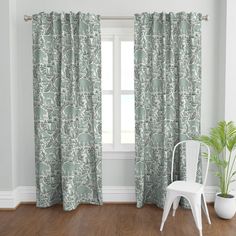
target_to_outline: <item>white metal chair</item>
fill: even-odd
[[[171,184],[167,188],[167,192],[160,230],[161,231],[163,230],[164,224],[166,220],[170,210],[172,203],[173,205],[173,216],[175,216],[176,209],[178,208],[179,203],[181,196],[188,200],[191,207],[194,219],[197,227],[200,233],[200,236],[202,236],[202,228],[201,205],[207,218],[209,225],[211,223],[206,202],[204,195],[204,187],[206,183],[209,165],[210,155],[210,151],[209,147],[205,144],[198,141],[192,140],[187,140],[178,143],[175,145],[172,156],[171,179]],[[176,148],[181,144],[186,144],[186,181],[173,181],[173,176],[174,160]],[[196,178],[198,162],[201,144],[207,148],[207,152],[208,156],[207,160],[206,171],[204,180],[202,184],[196,182]]]

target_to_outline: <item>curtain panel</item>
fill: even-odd
[[[102,204],[101,155],[101,50],[100,17],[92,14],[76,13],[41,13],[33,15],[33,83],[34,105],[35,143],[36,173],[37,207],[48,207],[54,204],[63,203],[64,210],[71,210],[76,208],[79,203]]]
[[[139,14],[135,14],[135,60],[135,150],[136,154],[135,161],[135,181],[136,187],[137,207],[142,207],[144,203],[153,203],[163,208],[166,192],[166,188],[170,182],[171,160],[173,147],[179,141],[193,138],[200,133],[200,115],[201,93],[201,14],[195,13],[155,13],[151,14],[147,13]],[[185,150],[180,150],[175,160],[175,173],[174,175],[176,179],[184,179],[185,175],[185,163],[184,158]]]

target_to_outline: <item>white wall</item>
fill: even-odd
[[[236,17],[235,11],[236,7],[236,1],[234,0],[227,0],[227,4],[226,11],[227,9],[226,24],[226,62],[225,67],[226,65],[225,72],[225,119],[234,121],[236,124],[236,107],[235,103],[236,99],[236,75],[235,71],[236,65],[235,55],[236,51],[236,33],[235,29]],[[236,182],[232,183],[232,188],[236,190]],[[235,164],[235,168],[236,170],[236,166]]]
[[[1,34],[0,41],[0,70],[1,68],[0,86],[1,90],[0,95],[0,109],[1,113],[0,120],[0,148],[1,152],[0,157],[1,164],[0,165],[0,179],[3,180],[1,184],[1,189],[10,189],[12,186],[12,165],[11,134],[11,97],[10,64],[10,57],[9,53],[10,47],[9,18],[9,4],[7,0],[0,1],[0,7],[5,10],[0,14],[0,27],[3,33],[5,34]]]
[[[164,11],[168,12],[189,11],[201,12],[210,16],[210,22],[203,21],[202,25],[202,133],[206,133],[220,119],[224,118],[224,103],[221,98],[224,94],[224,81],[222,75],[224,71],[224,67],[220,62],[220,56],[224,51],[224,37],[220,39],[219,35],[224,31],[224,22],[225,20],[223,0],[148,0],[144,1],[130,0],[131,1],[123,0],[116,1],[106,0],[89,0],[83,1],[73,0],[61,1],[55,0],[22,0],[17,2],[16,8],[17,38],[17,42],[12,42],[12,46],[16,49],[17,79],[15,85],[17,89],[14,93],[16,97],[13,104],[16,109],[17,119],[15,122],[15,146],[17,174],[17,185],[35,185],[34,168],[34,142],[33,119],[32,77],[32,55],[31,22],[25,23],[23,20],[24,13],[29,15],[43,11],[76,11],[90,12],[110,16],[129,16],[146,11],[150,12],[157,11],[159,12]],[[113,186],[130,186],[134,185],[134,163],[133,159],[121,159],[117,156],[115,160],[105,159],[103,163],[103,184]],[[2,109],[8,109],[10,101],[9,85],[7,80],[5,79],[1,88],[1,95],[5,100],[4,104],[0,99],[0,104]],[[3,134],[8,134],[11,127],[7,117],[1,117],[1,127],[4,121],[4,129]],[[9,40],[6,36],[4,44],[0,44],[1,50],[6,50],[4,45],[9,48],[8,41]],[[10,183],[0,178],[0,188],[4,188],[4,182],[7,187]],[[213,185],[216,183],[214,178],[210,176],[208,181],[208,185]],[[1,144],[4,137],[0,136],[0,142]],[[11,154],[6,153],[5,160]],[[9,69],[6,69],[4,73],[9,73]],[[6,114],[11,114],[10,111],[6,110]],[[7,62],[6,68],[9,67],[9,62]],[[10,146],[11,142],[9,139],[8,143]],[[8,51],[4,53],[8,56]],[[2,95],[2,90],[6,92]]]
[[[236,109],[232,109],[232,103],[235,103],[236,99],[236,75],[235,70],[236,66],[235,53],[231,53],[236,51],[236,29],[235,31],[236,16],[235,12],[236,8],[236,1],[234,0],[227,0],[227,11],[226,38],[226,60],[225,81],[225,105],[226,103],[225,110],[225,119],[230,120],[234,120],[232,121],[236,122]]]
[[[16,187],[17,172],[15,162],[16,164],[16,126],[15,128],[17,116],[16,111],[16,100],[15,102],[17,91],[16,74],[17,70],[16,65],[17,61],[16,52],[16,27],[15,23],[16,11],[16,4],[15,0],[2,0],[0,3],[0,9],[2,10],[0,16],[0,27],[2,31],[0,39],[0,70],[1,74],[0,79],[0,147],[0,190],[8,190],[12,189]]]

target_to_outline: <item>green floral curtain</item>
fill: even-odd
[[[35,140],[36,166],[37,207],[47,207],[57,203],[63,203],[64,210],[71,210],[76,208],[79,203],[83,203],[102,204],[101,153],[101,50],[100,17],[95,15],[80,13],[57,13],[53,12],[49,14],[45,13],[40,13],[33,16],[33,69]]]
[[[170,182],[171,159],[173,147],[178,141],[190,139],[199,134],[200,130],[201,77],[201,14],[193,13],[181,13],[176,14],[172,13],[155,13],[151,14],[145,13],[135,15],[135,119],[136,133],[135,144],[136,150],[135,169],[136,187],[137,207],[142,207],[144,203],[155,203],[158,207],[163,207],[166,193],[166,188]],[[176,160],[175,178],[183,179],[185,175],[185,164],[183,156],[185,150],[181,150]]]

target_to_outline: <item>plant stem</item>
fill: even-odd
[[[230,163],[231,161],[232,151],[230,151],[229,156],[228,164],[227,167],[225,179],[226,187],[226,194],[228,194],[229,180],[230,180],[229,171]]]
[[[227,168],[225,168],[220,165],[219,167],[220,171],[222,177],[220,181],[221,182],[220,186],[221,184],[220,189],[221,187],[221,192],[224,196],[226,193],[225,194],[226,190],[226,176],[225,169]],[[226,159],[224,157],[224,149],[222,152],[217,155],[219,161]]]
[[[224,177],[225,173],[224,172],[224,168],[222,166],[218,165],[217,167],[219,171],[221,176]],[[220,189],[223,195],[224,189],[224,179],[220,178]],[[217,153],[216,149],[214,154],[219,161],[221,160],[221,156],[220,158],[221,153]]]
[[[231,175],[232,175],[233,168],[235,163],[236,157],[235,155],[230,169],[230,170],[228,178],[228,183],[227,190],[227,192],[230,184],[230,181],[232,177]],[[230,163],[229,162],[229,164],[230,164]]]

